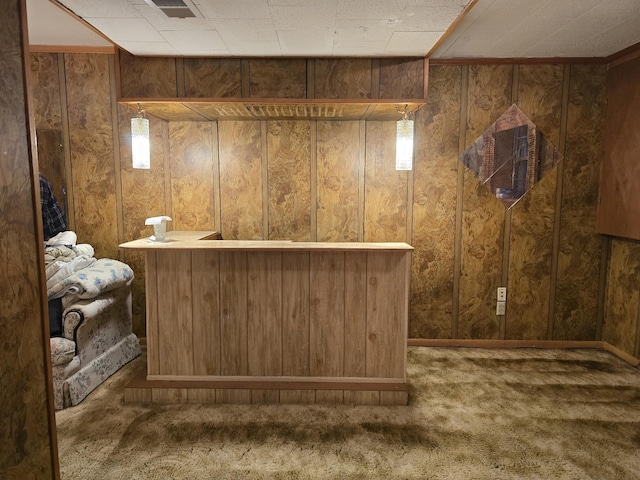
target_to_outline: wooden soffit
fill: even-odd
[[[319,99],[208,99],[204,98],[140,99],[121,98],[118,102],[136,110],[141,109],[148,115],[167,121],[206,121],[229,120],[298,120],[302,119],[317,120],[399,120],[405,105],[409,113],[413,113],[426,103],[426,99],[357,100]]]

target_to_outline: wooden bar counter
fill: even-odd
[[[406,363],[411,247],[405,243],[331,243],[272,241],[240,241],[218,240],[215,232],[167,232],[167,243],[152,243],[145,239],[124,243],[120,248],[146,252],[147,375],[129,384],[125,390],[125,401],[134,402],[177,403],[325,403],[407,405]]]

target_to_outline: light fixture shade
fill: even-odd
[[[149,120],[142,117],[131,118],[131,133],[132,155],[132,164],[133,168],[144,169],[150,169],[150,148],[149,125]]]
[[[413,151],[414,121],[405,118],[397,122],[396,147],[396,170],[412,170]]]

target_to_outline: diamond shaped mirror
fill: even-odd
[[[563,158],[558,150],[515,104],[514,104],[487,129],[460,157],[463,162],[497,198],[510,208],[550,170]]]

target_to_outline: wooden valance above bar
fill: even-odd
[[[180,98],[150,99],[122,98],[118,103],[126,105],[136,111],[140,108],[147,114],[166,121],[205,121],[228,120],[297,120],[301,119],[318,120],[399,120],[405,107],[411,115],[426,103],[426,99],[397,99],[387,100],[381,99],[341,100],[311,99],[260,99]]]

